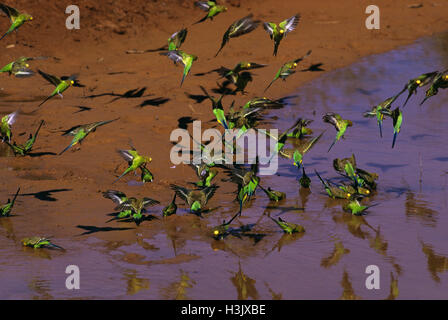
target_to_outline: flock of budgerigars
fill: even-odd
[[[192,190],[171,184],[174,194],[173,201],[162,210],[163,218],[177,213],[176,196],[184,200],[192,213],[199,215],[212,210],[207,209],[207,203],[214,195],[218,187],[213,181],[220,169],[231,178],[222,181],[231,181],[237,185],[236,196],[239,206],[239,212],[230,219],[211,229],[211,236],[220,241],[229,235],[240,236],[251,231],[253,224],[232,229],[231,224],[241,214],[244,207],[250,202],[259,187],[272,202],[281,202],[285,197],[285,193],[262,187],[260,182],[258,158],[250,167],[234,164],[222,164],[222,160],[207,153],[207,146],[199,142],[195,141],[203,152],[193,153],[194,164],[190,164],[199,179]],[[329,197],[333,199],[343,199],[343,210],[354,215],[363,215],[370,206],[362,204],[364,198],[368,198],[376,189],[377,174],[368,172],[357,167],[354,154],[349,158],[333,160],[333,168],[347,180],[339,185],[324,179],[315,171]],[[205,88],[201,87],[206,99],[211,101],[213,113],[218,123],[226,130],[237,129],[237,139],[242,137],[251,128],[271,137],[268,131],[256,128],[263,112],[270,109],[280,108],[285,104],[284,100],[273,100],[266,98],[254,98],[238,109],[232,104],[226,114],[222,105],[223,94],[218,98],[210,95]],[[393,149],[403,121],[401,108],[392,109],[392,105],[403,92],[409,92],[403,108],[419,87],[430,85],[424,101],[438,93],[438,89],[448,87],[448,70],[441,72],[426,73],[408,81],[402,91],[364,113],[364,117],[376,117],[381,137],[383,118],[391,117],[393,125]],[[313,121],[299,118],[292,126],[278,136],[273,154],[292,160],[299,171],[301,188],[310,188],[311,180],[306,174],[303,162],[304,155],[319,141],[323,134],[313,138],[313,131],[307,126]],[[148,218],[146,209],[160,202],[149,198],[139,199],[127,196],[120,191],[108,190],[102,194],[117,203],[115,220],[134,221],[137,225]],[[159,51],[177,64],[182,64],[184,68],[181,85],[185,80],[197,56],[185,52],[179,49],[187,37],[188,29],[182,29],[171,36],[168,40],[168,45],[152,51]],[[0,131],[2,139],[12,150],[16,156],[26,156],[31,152],[40,129],[45,121],[41,121],[37,129],[23,145],[13,140],[12,127],[18,112],[2,116]],[[215,70],[220,76],[235,86],[234,93],[239,92],[245,93],[244,89],[252,79],[250,71],[267,65],[244,61],[239,63],[232,69],[222,67]],[[142,183],[152,182],[155,178],[148,168],[152,158],[141,155],[131,144],[131,150],[118,150],[119,154],[128,162],[129,166],[114,182],[131,172],[140,172]],[[301,16],[298,14],[278,24],[272,23],[262,23],[266,31],[274,43],[274,56],[276,56],[282,40],[297,27]],[[261,23],[250,14],[232,23],[225,33],[216,57],[231,39],[245,35],[256,29]],[[38,107],[73,86],[82,86],[75,76],[60,78],[38,70],[39,75],[55,86],[54,90]],[[74,136],[71,142],[59,155],[81,142],[100,126],[108,124],[119,119],[76,126],[67,130],[63,134]],[[0,72],[19,77],[32,76],[34,73],[27,62],[40,58],[21,57],[2,68]],[[336,128],[337,134],[328,151],[345,135],[346,130],[354,124],[337,113],[326,113],[322,119]],[[11,27],[0,40],[24,24],[33,20],[32,16],[0,3],[0,9],[11,19]],[[195,5],[208,13],[198,23],[210,20],[228,9],[214,1],[196,1]],[[283,64],[265,91],[280,77],[284,82],[288,77],[296,72],[297,65],[312,52],[308,51],[304,56]],[[35,248],[48,247],[63,249],[44,237],[30,237],[22,240],[23,245]],[[306,231],[303,226],[287,222],[280,218],[276,219],[269,217],[287,234]],[[0,217],[9,217],[21,188],[19,188],[12,200],[8,199],[7,204],[0,207]],[[284,148],[288,144],[292,144],[292,149]],[[237,149],[233,143],[232,148]]]

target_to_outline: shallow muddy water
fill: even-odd
[[[362,113],[378,103],[400,91],[408,80],[422,73],[444,69],[448,64],[448,35],[444,34],[383,54],[368,57],[346,68],[326,73],[300,88],[288,107],[270,112],[279,118],[273,125],[286,129],[299,116],[315,120],[310,126],[317,134],[326,130],[322,139],[306,156],[304,162],[312,181],[311,191],[300,190],[296,170],[289,161],[281,160],[278,175],[262,178],[263,185],[286,192],[288,198],[275,207],[271,205],[260,189],[257,196],[235,225],[257,223],[253,232],[262,235],[258,239],[229,237],[222,241],[214,241],[210,235],[210,228],[233,216],[237,209],[231,194],[216,195],[214,203],[221,208],[201,219],[179,208],[179,216],[144,222],[138,227],[128,223],[100,224],[86,222],[84,227],[63,237],[63,230],[55,230],[55,243],[65,247],[66,251],[24,249],[19,245],[17,233],[24,215],[0,220],[0,298],[41,299],[334,299],[342,298],[383,299],[390,297],[391,282],[398,283],[399,294],[397,298],[406,299],[448,298],[448,267],[447,168],[448,156],[444,147],[448,134],[447,112],[448,91],[443,90],[420,107],[424,94],[422,89],[408,103],[404,111],[402,129],[395,148],[391,149],[393,131],[390,118],[385,120],[381,139],[374,119],[363,118]],[[361,218],[342,212],[340,201],[329,200],[314,173],[315,168],[324,178],[337,178],[331,164],[334,158],[349,157],[354,152],[359,167],[379,174],[377,193],[370,200],[375,205]],[[345,140],[339,142],[327,153],[336,131],[322,121],[322,114],[332,111],[339,113],[345,118],[353,120],[354,126],[348,129]],[[306,230],[304,234],[284,235],[263,212],[275,217],[279,215],[288,221],[302,224]],[[65,286],[67,265],[78,265],[81,273],[81,290],[69,291]],[[46,208],[51,212],[52,198],[71,190],[55,187],[52,194],[22,196],[21,213],[34,208],[26,200],[32,197],[47,197]],[[368,290],[365,285],[368,265],[377,265],[380,270],[380,290]],[[98,193],[98,203],[83,203],[86,211],[96,211],[94,221],[109,220],[103,199]],[[128,230],[95,229],[91,227],[132,228]],[[394,105],[400,107],[406,97],[405,92]],[[160,207],[151,208],[151,213],[159,215]],[[54,231],[48,228],[47,235]]]

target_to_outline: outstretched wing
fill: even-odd
[[[172,190],[174,190],[177,195],[185,201],[188,202],[188,200],[187,199],[190,192],[189,190],[183,187],[178,186],[173,184],[170,185],[170,186]]]
[[[296,63],[299,63],[300,62],[310,55],[312,52],[312,50],[309,50],[306,54],[299,58],[293,61]]]
[[[203,188],[203,192],[205,195],[208,202],[210,198],[212,198],[215,193],[217,188],[219,187],[215,184],[211,186],[204,189]]]
[[[216,2],[212,1],[196,1],[195,3],[195,7],[196,6],[202,10],[205,11],[209,11],[209,10],[211,7],[208,2],[214,2],[216,6]]]
[[[279,26],[285,30],[285,37],[286,35],[286,34],[294,30],[297,26],[300,20],[300,14],[296,14],[296,15],[280,23]]]
[[[128,162],[132,162],[134,159],[134,157],[129,151],[125,150],[118,150],[118,153]]]
[[[275,24],[271,23],[269,23],[265,22],[264,24],[263,22],[263,26],[266,31],[267,31],[271,38],[273,37],[274,28]]]
[[[103,197],[111,200],[116,203],[120,205],[125,201],[121,200],[127,196],[122,192],[114,190],[109,190],[105,192],[103,192]]]
[[[12,113],[7,116],[8,117],[7,120],[8,125],[10,126],[15,123],[18,112],[16,111]]]
[[[61,82],[62,80],[57,77],[46,73],[41,71],[42,70],[38,70],[38,73],[46,80],[55,86],[58,86]]]
[[[160,204],[160,202],[156,200],[149,198],[145,197],[144,199],[143,197],[143,208],[146,208],[150,206],[157,205],[155,204]]]
[[[235,22],[230,26],[229,31],[229,37],[231,38],[238,37],[242,35],[246,34],[256,29],[261,21],[256,21],[252,20],[253,14],[251,14]]]
[[[17,9],[10,7],[0,3],[0,8],[10,19],[12,23],[14,23],[16,19],[20,14],[21,13],[17,11]]]

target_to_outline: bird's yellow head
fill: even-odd
[[[280,28],[280,32],[279,30],[280,34],[284,34],[285,30],[281,29]]]
[[[215,237],[219,235],[220,231],[219,233],[219,230],[215,229],[213,232],[213,234]]]
[[[29,64],[25,64],[26,67],[29,68]]]
[[[70,86],[73,86],[75,82],[72,80],[70,82]]]
[[[448,75],[446,75],[442,78],[444,78],[444,80],[448,80]]]
[[[351,196],[350,192],[349,194],[348,192],[346,195],[347,198],[350,198]]]
[[[421,80],[417,80],[415,81],[417,85],[420,85],[421,84]]]
[[[251,63],[247,63],[246,66],[248,68],[252,67],[251,66]]]
[[[34,18],[31,16],[29,16],[29,20],[32,21]]]

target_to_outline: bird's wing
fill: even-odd
[[[188,202],[187,199],[190,192],[189,190],[183,187],[178,186],[173,184],[170,185],[171,189],[175,191],[177,195],[185,201]]]
[[[252,31],[257,28],[260,22],[261,21],[256,21],[252,20],[253,15],[251,14],[235,22],[230,26],[229,31],[229,37],[233,38],[236,37],[243,35]]]
[[[271,37],[273,36],[274,28],[272,23],[268,23],[267,22],[263,23],[263,25],[264,29],[268,32]]]
[[[109,199],[118,204],[122,204],[123,203],[122,198],[126,198],[126,195],[122,192],[114,190],[109,190],[103,193],[103,197]]]
[[[175,63],[180,63],[184,65],[185,65],[184,63],[182,54],[177,50],[172,50],[174,51],[169,51],[165,53],[162,53],[160,54],[165,55]]]
[[[134,157],[129,151],[125,150],[118,150],[118,152],[126,161],[131,162],[133,161]]]
[[[294,30],[297,26],[300,20],[300,16],[301,15],[297,14],[296,15],[280,23],[279,26],[285,30],[285,35],[290,32]]]
[[[7,116],[8,117],[7,120],[8,125],[10,126],[15,123],[18,112],[17,111],[12,113]]]
[[[209,187],[208,187],[203,190],[204,195],[205,194],[207,200],[208,202],[210,198],[212,198],[216,191],[216,190],[218,187],[217,185],[213,185]]]
[[[38,73],[46,80],[55,86],[57,86],[61,83],[61,79],[60,79],[57,77],[46,73],[41,71],[42,70],[38,70]]]
[[[160,202],[156,200],[149,198],[145,197],[144,199],[143,197],[143,207],[145,208],[149,206],[154,206],[152,205],[160,204]]]
[[[205,11],[209,11],[210,7],[210,4],[209,6],[208,1],[197,1],[195,2],[195,6],[196,6],[202,10]]]
[[[13,22],[14,23],[16,19],[20,14],[17,10],[17,9],[10,7],[0,3],[0,9],[10,18],[11,22]]]
[[[293,61],[296,63],[299,63],[300,62],[310,55],[312,52],[312,50],[309,50],[306,54],[299,58]]]

